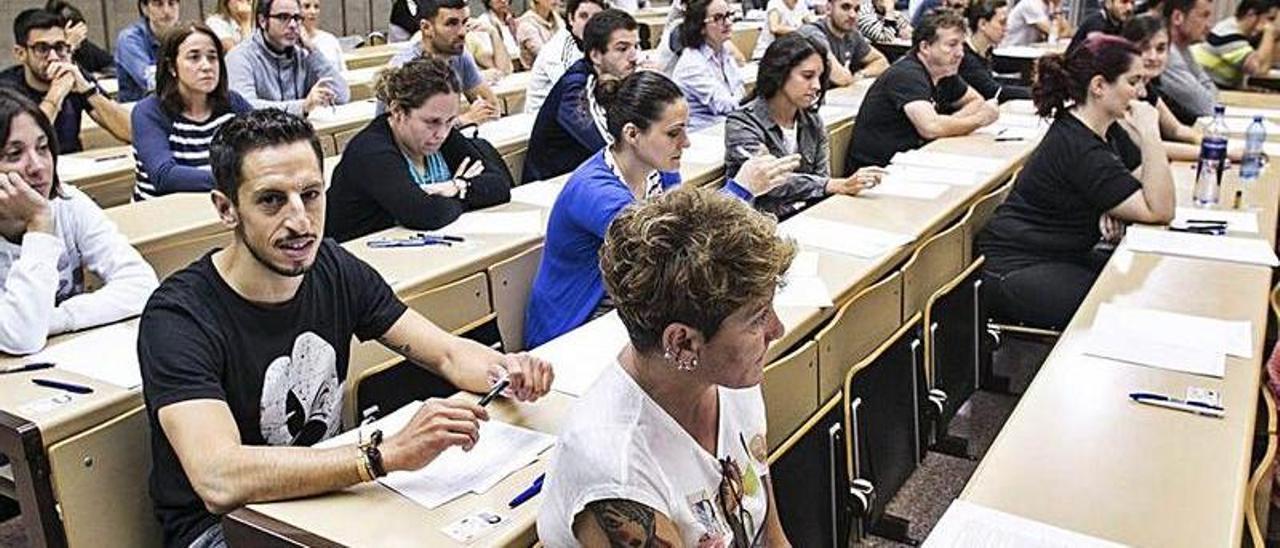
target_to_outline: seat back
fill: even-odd
[[[509,352],[513,352],[523,350],[523,327],[526,309],[533,282],[539,266],[544,246],[539,244],[536,246],[495,264],[488,268],[487,272],[493,304],[504,349]]]
[[[901,325],[902,277],[900,272],[895,271],[882,280],[854,295],[815,336],[818,348],[818,398],[824,400],[839,392],[844,383],[848,371],[886,341]]]
[[[918,315],[906,322],[883,344],[864,360],[852,368],[846,377],[842,398],[846,436],[846,471],[851,482],[860,480],[869,481],[874,490],[867,513],[854,523],[859,538],[882,517],[889,502],[910,476],[923,456],[924,447],[921,402],[924,398],[923,360],[923,342],[919,327],[921,319]]]
[[[939,436],[946,432],[948,423],[959,408],[977,388],[989,363],[982,342],[987,320],[982,294],[983,286],[981,275],[984,259],[980,257],[932,295],[926,304],[923,315],[927,378],[929,383],[931,408],[934,413],[934,432]]]
[[[848,544],[851,519],[848,490],[848,479],[845,473],[846,444],[840,395],[836,395],[828,400],[817,412],[769,455],[770,473],[776,501],[787,501],[777,507],[780,520],[787,537],[793,546],[845,548]]]
[[[964,254],[965,227],[961,224],[956,224],[926,239],[902,267],[903,289],[902,315],[904,319],[922,312],[929,298],[941,287],[956,277],[967,265]]]
[[[1012,179],[995,190],[977,199],[969,209],[961,224],[965,225],[965,254],[966,260],[971,260],[976,253],[973,244],[974,240],[981,231],[991,219],[999,205],[1004,202],[1011,191],[1017,178],[1017,173]]]
[[[768,430],[768,446],[771,451],[778,446],[807,420],[819,408],[817,372],[817,344],[810,340],[791,353],[778,359],[764,368],[762,390],[766,406]]]
[[[1248,498],[1245,511],[1246,533],[1246,545],[1261,548],[1269,545],[1266,542],[1271,504],[1272,488],[1274,484],[1277,452],[1277,419],[1275,401],[1268,386],[1264,385],[1260,390],[1260,407],[1263,414],[1256,429],[1260,430],[1261,456],[1255,466],[1248,484]]]

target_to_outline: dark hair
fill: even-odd
[[[759,63],[758,75],[753,97],[772,98],[783,88],[793,69],[812,56],[817,55],[822,61],[822,70],[821,79],[824,94],[827,86],[830,70],[828,63],[828,50],[819,42],[803,35],[793,32],[779,38],[769,45]]]
[[[65,20],[61,16],[41,8],[32,8],[20,12],[14,19],[14,36],[15,44],[26,46],[30,31],[65,27]]]
[[[1094,32],[1064,54],[1056,54],[1043,57],[1037,63],[1037,77],[1032,89],[1033,100],[1038,115],[1042,117],[1055,116],[1066,108],[1067,104],[1083,105],[1087,98],[1088,88],[1093,77],[1102,76],[1106,82],[1113,82],[1130,68],[1135,59],[1140,55],[1140,50],[1131,42],[1121,37],[1109,35],[1099,32]]]
[[[1198,0],[1163,0],[1161,12],[1166,20],[1171,19],[1172,15],[1175,11],[1185,14],[1189,13],[1194,7]]]
[[[999,9],[1007,6],[1006,0],[975,0],[968,5],[965,11],[965,16],[967,20],[969,30],[977,33],[980,21],[990,21],[995,17],[996,13]]]
[[[304,119],[274,108],[268,108],[239,114],[228,121],[217,131],[210,144],[210,161],[215,180],[215,189],[227,196],[232,203],[238,205],[238,189],[242,180],[242,165],[246,154],[259,149],[305,141],[311,145],[318,165],[323,169],[323,155],[317,135],[311,125]]]
[[[270,17],[273,6],[278,0],[254,0],[256,9],[254,21],[255,27],[265,29],[265,25],[261,21]],[[301,10],[301,0],[291,0],[298,4],[299,10]]]
[[[143,10],[143,6],[157,0],[137,0],[137,9],[140,15],[143,19],[147,19],[147,18]],[[254,0],[257,2],[264,2],[269,3],[273,0]],[[179,2],[182,0],[178,0]]]
[[[177,63],[181,44],[189,37],[197,33],[205,34],[211,40],[216,51],[219,65],[218,70],[218,83],[208,97],[209,107],[214,116],[230,111],[231,107],[228,90],[228,81],[225,57],[221,42],[213,31],[202,23],[196,22],[181,23],[163,35],[157,57],[156,76],[156,94],[164,111],[171,117],[180,115],[184,108],[183,99],[179,91],[179,79],[177,75]]]
[[[1237,6],[1235,12],[1235,17],[1246,17],[1250,12],[1260,15],[1264,15],[1269,11],[1277,7],[1277,0],[1241,0]]]
[[[1146,42],[1159,32],[1166,29],[1166,24],[1163,18],[1155,14],[1148,13],[1133,17],[1124,25],[1120,36],[1130,41],[1136,45],[1140,45]]]
[[[630,123],[642,130],[646,130],[661,117],[667,106],[684,97],[679,87],[663,74],[655,71],[641,70],[632,74],[613,87],[614,81],[607,81],[597,85],[596,95],[598,102],[606,109],[607,131],[616,143],[621,138],[623,126]]]
[[[638,25],[635,19],[629,14],[620,10],[609,8],[591,17],[584,28],[582,37],[581,48],[584,53],[595,51],[603,53],[607,52],[609,45],[609,40],[613,32],[619,30],[637,30]]]
[[[468,9],[467,0],[422,0],[419,5],[419,12],[418,16],[420,23],[424,20],[433,20],[442,8],[451,9]]]
[[[680,39],[683,48],[699,49],[706,42],[703,33],[706,26],[706,19],[710,4],[714,0],[693,0],[686,5],[684,18],[679,27]]]
[[[922,43],[934,44],[939,30],[948,28],[957,29],[963,34],[966,32],[965,21],[963,17],[954,10],[943,8],[936,8],[931,10],[923,17],[920,25],[913,31],[912,42],[912,47],[917,48]]]
[[[53,170],[53,175],[50,187],[50,197],[63,197],[56,168],[59,145],[56,133],[52,125],[46,116],[37,105],[25,96],[14,90],[4,87],[0,87],[0,145],[7,142],[11,133],[13,120],[23,113],[30,116],[36,123],[44,134],[49,144]]]
[[[58,15],[62,17],[65,22],[80,23],[85,22],[85,18],[80,10],[65,0],[49,0],[45,6],[45,10]]]
[[[378,100],[387,107],[387,113],[397,109],[404,111],[418,108],[430,98],[442,94],[456,95],[462,92],[452,69],[448,63],[440,58],[423,56],[415,59],[397,68],[389,68],[381,72],[375,86],[375,93]]]
[[[603,9],[609,9],[610,6],[607,0],[567,0],[566,5],[566,10],[564,15],[565,23],[571,27],[570,23],[579,6],[584,3],[593,3],[599,6]]]

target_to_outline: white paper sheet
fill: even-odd
[[[104,172],[125,169],[134,164],[131,154],[123,153],[122,154],[105,156],[100,159],[74,155],[59,155],[57,163],[58,175],[63,179],[71,181],[88,177]]]
[[[452,223],[442,228],[439,232],[446,234],[540,234],[545,233],[545,225],[542,211],[535,210],[516,212],[496,212],[478,211],[465,213]]]
[[[1000,171],[1009,163],[1007,160],[950,153],[943,153],[920,150],[896,153],[890,163],[895,164],[965,170],[990,174]]]
[[[829,290],[825,283],[818,275],[818,265],[821,255],[812,251],[801,251],[793,261],[789,269],[784,275],[785,283],[776,291],[773,302],[775,307],[829,307],[833,306]]]
[[[493,420],[480,422],[478,441],[469,452],[457,447],[448,448],[421,470],[393,472],[378,481],[428,509],[434,509],[467,493],[483,494],[508,476],[536,460],[539,454],[554,445],[555,436]],[[423,402],[413,402],[365,428],[382,430],[385,438],[402,430],[421,406]],[[316,445],[316,447],[329,447],[356,443],[357,430],[353,430]]]
[[[1227,128],[1228,132],[1234,135],[1243,135],[1246,131],[1248,127],[1253,121],[1251,117],[1244,117],[1224,116],[1224,122]],[[1264,119],[1264,126],[1269,135],[1275,135],[1277,131],[1280,131],[1280,126],[1268,119]],[[1207,127],[1212,121],[1212,117],[1202,117],[1197,121],[1198,127]]]
[[[517,113],[478,125],[478,136],[488,141],[496,147],[509,142],[520,140],[527,140],[536,119],[536,114],[530,113]]]
[[[142,381],[136,349],[138,332],[137,322],[132,321],[95,328],[69,340],[50,346],[43,351],[28,357],[23,363],[52,362],[58,368],[74,372],[104,382],[125,388],[139,387]]]
[[[950,186],[945,184],[909,181],[890,175],[875,187],[859,192],[864,196],[875,196],[898,197],[925,200],[933,200],[946,193]]]
[[[1029,46],[1003,46],[995,48],[993,52],[995,56],[1017,59],[1037,59],[1054,52],[1045,48]]]
[[[528,352],[551,363],[556,372],[552,389],[574,396],[582,396],[599,376],[603,369],[616,361],[618,354],[629,341],[629,336],[616,311],[612,311],[537,347]]]
[[[860,101],[852,105],[831,103],[822,105],[819,109],[818,114],[823,123],[828,126],[845,119],[851,120],[856,117]]]
[[[1280,260],[1267,242],[1261,239],[1208,235],[1164,230],[1133,226],[1127,230],[1123,245],[1133,251],[1145,252],[1275,267],[1280,265]]]
[[[1091,356],[1173,371],[1220,378],[1225,374],[1226,355],[1222,353],[1200,348],[1192,348],[1167,344],[1159,341],[1137,338],[1126,338],[1122,335],[1105,331],[1093,331],[1085,343],[1083,353]]]
[[[1177,207],[1174,220],[1170,225],[1183,227],[1188,226],[1187,221],[1192,219],[1199,220],[1225,221],[1229,231],[1235,232],[1258,233],[1259,229],[1257,212],[1252,210],[1229,210],[1203,209],[1191,207]]]
[[[1123,545],[992,509],[965,500],[957,499],[951,503],[941,520],[937,523],[923,543],[924,548],[1111,548],[1121,548]]]
[[[1280,118],[1280,110],[1274,109],[1245,107],[1231,106],[1226,107],[1226,115],[1231,117],[1251,119],[1254,115],[1260,115],[1267,119],[1275,119]]]
[[[371,120],[376,114],[376,101],[371,99],[350,102],[346,104],[317,108],[307,115],[307,119],[314,125],[331,124],[354,120]]]
[[[911,236],[801,215],[798,215],[780,224],[779,231],[784,235],[794,238],[803,245],[862,258],[874,258],[914,240]]]
[[[1253,337],[1251,324],[1246,321],[1230,321],[1154,309],[1128,306],[1104,302],[1099,308],[1091,331],[1104,331],[1120,335],[1124,338],[1150,340],[1170,345],[1204,349],[1248,359],[1253,357]]]
[[[725,155],[725,145],[723,133],[703,132],[689,132],[690,147],[682,152],[682,159],[704,163],[709,159],[715,159],[722,162]]]
[[[565,185],[565,179],[547,181],[540,181],[529,183],[512,188],[511,193],[511,201],[533,205],[547,209],[551,209]]]
[[[885,168],[893,179],[925,183],[939,183],[962,186],[971,186],[988,181],[989,175],[980,172],[946,168],[899,164],[891,164]]]

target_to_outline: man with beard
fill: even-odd
[[[119,87],[116,98],[122,102],[135,102],[140,100],[149,92],[155,89],[155,66],[160,37],[178,21],[180,0],[138,0],[137,5],[141,18],[120,31],[116,39],[114,57]]]
[[[957,74],[963,55],[966,22],[959,14],[949,10],[940,10],[926,16],[913,35],[913,47],[880,76],[869,90],[856,118],[848,156],[848,174],[868,165],[883,166],[889,163],[894,154],[917,148],[934,139],[968,134],[997,120],[998,112],[995,106],[987,102]]]
[[[256,16],[257,28],[250,40],[239,45],[226,56],[229,89],[240,94],[256,108],[276,108],[304,117],[316,108],[346,103],[349,99],[349,89],[340,72],[319,50],[311,49],[300,40],[303,17],[300,2],[296,0],[260,0]]]
[[[223,223],[235,233],[230,247],[214,251],[168,278],[149,300],[140,322],[138,350],[151,429],[152,467],[150,488],[167,546],[225,546],[217,515],[250,503],[301,497],[346,488],[398,470],[417,470],[454,445],[469,451],[478,441],[479,422],[489,418],[484,408],[463,399],[428,399],[403,429],[385,439],[375,430],[358,443],[316,450],[309,446],[338,433],[351,336],[376,340],[463,390],[486,391],[503,376],[511,381],[506,393],[522,401],[534,401],[549,391],[553,375],[549,364],[525,355],[504,355],[472,341],[446,333],[401,302],[378,273],[331,240],[323,240],[326,203],[319,141],[307,121],[274,108],[243,114],[224,125],[211,144],[211,162],[217,184],[211,198]]]
[[[1133,17],[1135,5],[1134,0],[1104,0],[1102,9],[1086,17],[1081,23],[1070,43],[1068,50],[1072,49],[1092,32],[1101,32],[1111,35],[1119,35],[1125,23]]]
[[[830,3],[829,14],[819,20],[803,25],[799,30],[800,34],[815,40],[826,48],[829,56],[828,63],[830,70],[829,80],[832,87],[842,87],[851,85],[861,78],[878,76],[888,68],[889,64],[884,55],[872,47],[857,29],[858,0],[835,0]]]
[[[458,119],[459,126],[471,123],[477,124],[496,119],[501,115],[496,95],[484,80],[479,67],[471,53],[465,47],[469,16],[469,10],[466,0],[423,0],[419,5],[419,31],[421,39],[392,58],[388,64],[391,67],[399,67],[411,60],[423,56],[440,57],[449,63],[470,106]],[[379,105],[379,113],[386,106]]]
[[[59,144],[58,154],[80,152],[83,147],[79,136],[83,113],[87,111],[98,124],[122,142],[131,142],[129,112],[105,96],[96,85],[72,59],[71,46],[66,35],[65,22],[60,16],[37,8],[20,12],[14,22],[15,33],[13,51],[19,64],[0,73],[0,86],[13,89],[36,103],[53,125]]]
[[[583,31],[583,50],[587,55],[573,64],[551,90],[537,116],[531,132],[522,177],[524,182],[544,180],[568,173],[606,145],[607,130],[604,110],[599,95],[607,92],[636,70],[639,47],[638,24],[632,16],[619,10],[608,9],[592,17]]]

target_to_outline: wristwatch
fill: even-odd
[[[371,434],[369,440],[360,446],[365,458],[365,463],[371,476],[375,478],[385,477],[387,474],[382,460],[382,456],[378,446],[381,444],[383,437],[381,430],[374,430]]]

